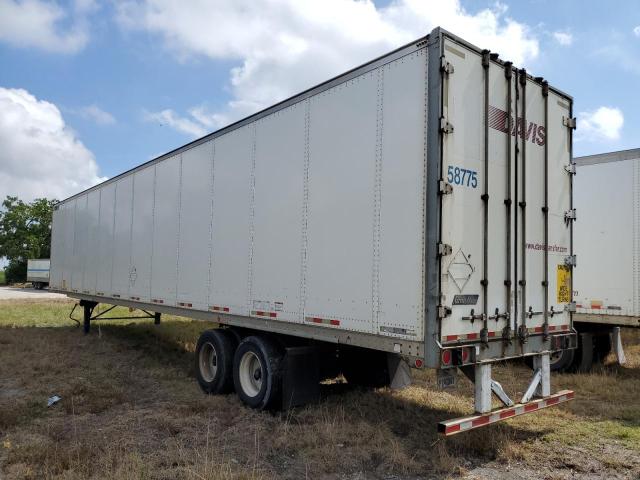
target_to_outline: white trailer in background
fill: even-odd
[[[82,301],[87,333],[96,304],[122,305],[156,312],[182,315],[216,322],[226,328],[205,331],[197,344],[196,367],[199,384],[208,393],[236,392],[245,404],[255,408],[297,405],[317,397],[319,379],[342,372],[349,382],[373,385],[404,384],[407,366],[436,368],[445,384],[459,368],[476,383],[475,416],[440,423],[442,433],[452,434],[572,399],[573,391],[550,392],[549,353],[575,347],[572,319],[572,222],[566,220],[572,211],[572,99],[542,80],[438,28],[431,34],[265,110],[139,166],[56,205],[52,238],[52,288]],[[514,403],[491,377],[491,365],[497,361],[529,356],[538,368],[519,404]],[[492,391],[506,408],[491,412]]]
[[[48,285],[49,285],[50,269],[50,259],[29,259],[27,266],[27,281],[32,283],[34,289],[41,289]]]
[[[620,327],[640,327],[640,148],[574,158],[577,170],[574,192],[578,220],[575,226],[575,250],[578,262],[575,272],[574,295],[576,310],[574,325],[579,335],[579,348],[573,351],[559,352],[552,357],[552,369],[588,371],[593,363],[604,359],[613,348],[620,362],[625,363],[620,338]]]

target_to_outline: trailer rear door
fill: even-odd
[[[571,221],[571,99],[548,88],[546,83],[493,58],[488,51],[481,53],[452,38],[445,37],[443,44],[442,75],[442,117],[441,121],[442,155],[440,191],[441,206],[440,259],[440,341],[444,345],[461,342],[489,342],[516,335],[524,340],[527,336],[570,329],[570,315],[567,306],[571,301]]]

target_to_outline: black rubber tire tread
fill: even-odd
[[[235,352],[233,364],[233,377],[236,393],[243,403],[256,410],[277,410],[282,408],[282,370],[284,365],[283,358],[283,353],[277,344],[267,336],[252,335],[243,339]],[[258,358],[261,364],[264,377],[261,388],[256,396],[250,397],[243,391],[239,376],[239,366],[243,355],[249,351],[253,352]]]
[[[612,350],[612,341],[610,333],[602,333],[600,334],[594,335],[594,361],[598,363],[603,363]]]
[[[232,333],[224,329],[214,329],[205,331],[201,334],[198,340],[195,353],[195,367],[197,380],[202,390],[208,394],[225,394],[233,392],[234,388],[233,377],[233,360],[235,351],[238,345],[236,338]],[[199,363],[200,351],[208,341],[215,347],[218,362],[216,376],[213,381],[209,382],[205,380],[202,376]]]
[[[369,388],[379,388],[389,386],[390,382],[390,377],[387,360],[387,356],[386,352],[376,351],[364,349],[349,349],[341,352],[341,366],[343,374],[348,383],[362,387]]]
[[[576,349],[567,349],[561,351],[561,356],[556,362],[550,361],[550,371],[562,373],[571,371],[571,369],[575,356]],[[533,356],[527,356],[524,361],[529,368],[533,369]]]
[[[585,373],[591,371],[593,365],[594,353],[594,346],[593,335],[590,333],[580,333],[578,336],[578,347],[575,351],[574,360],[571,366],[571,371],[581,373]],[[592,336],[591,341],[588,341],[588,336]],[[587,341],[585,341],[585,337],[587,337]]]

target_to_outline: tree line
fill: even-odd
[[[29,202],[24,202],[17,197],[7,196],[3,202],[0,211],[0,258],[5,257],[8,263],[5,269],[5,278],[7,283],[25,282],[27,273],[27,260],[35,258],[50,258],[51,233],[52,213],[57,200],[43,198],[39,198]]]

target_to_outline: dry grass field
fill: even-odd
[[[454,390],[437,391],[432,371],[416,372],[414,385],[398,393],[390,390],[360,391],[338,381],[323,386],[323,402],[282,414],[258,413],[242,406],[235,396],[204,396],[193,379],[192,354],[199,333],[212,325],[168,316],[159,327],[148,320],[97,322],[88,337],[67,317],[72,304],[66,301],[0,301],[0,478],[121,479],[309,479],[528,478],[640,478],[640,332],[625,332],[628,364],[622,368],[610,361],[591,374],[553,375],[553,389],[572,388],[578,393],[574,402],[447,439],[435,434],[436,421],[472,413],[471,385],[462,379]],[[496,376],[510,393],[522,392],[530,374],[522,364],[497,367]],[[47,409],[47,397],[58,394],[63,400]]]

